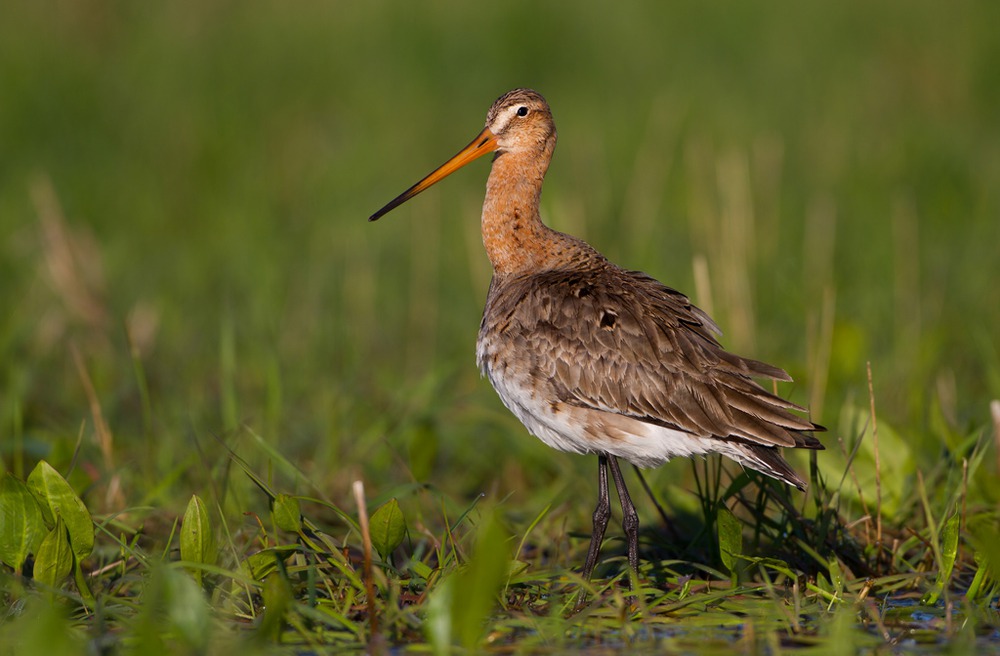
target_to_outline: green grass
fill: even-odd
[[[988,405],[1000,396],[1000,119],[1000,5],[973,1],[742,5],[694,2],[616,7],[509,2],[486,10],[475,4],[179,2],[168,4],[45,1],[5,7],[0,25],[0,372],[0,467],[22,482],[43,459],[68,480],[97,525],[94,551],[78,559],[79,570],[49,588],[0,564],[0,653],[111,651],[267,652],[291,645],[359,649],[374,640],[426,650],[452,644],[508,650],[622,649],[784,651],[905,647],[998,650],[998,427]],[[633,485],[642,520],[643,577],[634,607],[626,598],[619,531],[608,530],[611,561],[597,571],[589,605],[573,615],[596,492],[595,459],[556,453],[527,435],[474,370],[474,338],[489,276],[476,221],[488,164],[476,164],[372,226],[365,217],[469,141],[493,99],[515,85],[538,88],[553,107],[561,138],[543,196],[543,217],[554,226],[581,236],[623,266],[645,270],[710,308],[733,350],[786,367],[797,381],[780,389],[830,429],[814,462],[789,454],[812,483],[806,495],[757,486],[729,464],[674,462],[646,475],[669,520]],[[369,601],[353,484],[363,480],[370,513],[395,497],[408,531],[390,556],[374,552],[377,599]],[[178,564],[197,545],[181,521],[194,495],[201,499],[215,562]],[[743,524],[741,554],[722,557],[716,519],[724,506]],[[306,523],[296,529],[284,504],[297,497]]]

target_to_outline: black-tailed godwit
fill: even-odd
[[[783,369],[726,352],[716,338],[720,331],[712,319],[685,296],[645,274],[618,267],[581,239],[548,228],[539,217],[541,187],[556,144],[556,130],[549,106],[541,95],[530,89],[516,89],[500,97],[490,108],[484,130],[454,157],[370,217],[372,222],[463,166],[487,153],[494,153],[481,219],[483,241],[494,271],[477,341],[477,363],[504,403],[536,438],[561,451],[597,454],[599,463],[599,500],[593,516],[593,532],[583,574],[588,579],[594,570],[610,514],[608,468],[619,491],[630,566],[638,571],[638,518],[616,459],[621,458],[640,467],[655,467],[674,457],[718,452],[748,467],[803,490],[805,481],[783,460],[779,447],[822,449],[822,444],[809,433],[824,428],[791,412],[804,409],[765,390],[753,379],[792,380]]]

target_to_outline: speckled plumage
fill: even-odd
[[[482,238],[494,270],[477,343],[477,362],[507,407],[541,440],[559,450],[600,455],[601,492],[585,573],[588,577],[595,563],[608,514],[606,465],[610,465],[622,499],[631,565],[636,566],[636,517],[615,459],[619,456],[638,466],[656,466],[673,457],[718,452],[756,470],[802,489],[804,482],[781,457],[779,447],[824,448],[809,432],[823,428],[793,413],[804,409],[763,389],[753,378],[791,380],[782,369],[726,352],[715,337],[720,333],[714,322],[683,295],[643,273],[619,268],[583,241],[545,226],[538,215],[542,182],[555,148],[556,132],[549,106],[537,92],[519,88],[499,98],[489,110],[485,130],[454,158],[372,216],[372,221],[486,152],[495,152],[482,213]]]
[[[819,448],[819,441],[806,433],[816,426],[788,411],[799,407],[765,391],[751,376],[788,380],[785,371],[728,353],[715,340],[716,325],[683,295],[638,272],[625,271],[597,255],[588,268],[563,269],[493,278],[480,331],[477,352],[479,365],[507,405],[535,434],[553,447],[580,453],[602,451],[641,466],[657,466],[671,457],[717,452],[800,488],[803,481],[785,464],[775,446]],[[585,427],[574,426],[573,416],[588,415]],[[561,435],[562,440],[546,438],[539,426]],[[531,406],[535,421],[526,420],[524,408]]]

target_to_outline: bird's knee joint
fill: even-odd
[[[610,518],[611,515],[610,504],[599,504],[595,509],[593,516],[593,520],[595,524],[606,524]]]
[[[639,520],[637,513],[633,512],[629,513],[628,512],[623,515],[623,520],[622,524],[624,532],[628,535],[638,532]]]

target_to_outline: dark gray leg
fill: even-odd
[[[602,452],[599,456],[599,494],[598,503],[593,515],[593,531],[586,561],[583,572],[583,577],[589,580],[596,565],[606,528],[611,514],[607,474],[608,456]],[[613,467],[617,470],[617,464],[612,456]]]
[[[619,494],[623,516],[623,529],[627,539],[629,563],[633,570],[638,574],[638,527],[639,523],[638,516],[625,484],[618,462],[614,456],[609,457],[612,476]]]

